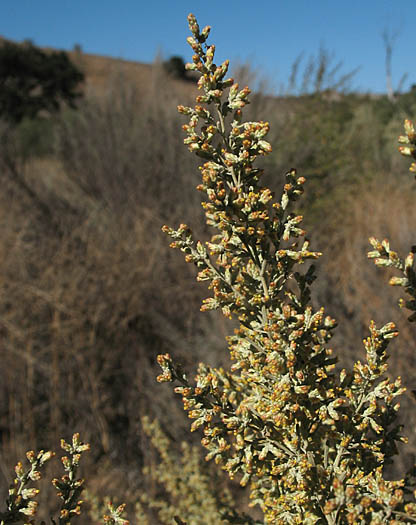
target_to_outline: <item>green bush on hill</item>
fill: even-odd
[[[72,107],[80,96],[79,85],[85,77],[70,60],[65,52],[55,52],[47,53],[30,43],[25,43],[21,45],[5,41],[0,47],[0,117],[14,123],[19,123],[24,117],[33,118],[43,111],[56,112],[63,102]]]

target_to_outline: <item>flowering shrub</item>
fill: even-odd
[[[219,309],[226,317],[238,319],[238,327],[228,339],[232,364],[229,371],[200,364],[195,382],[191,384],[181,367],[167,354],[157,356],[162,372],[158,381],[177,381],[176,387],[193,422],[190,430],[204,429],[202,443],[207,450],[206,460],[212,459],[233,478],[249,488],[252,506],[260,506],[266,524],[411,524],[416,522],[415,467],[401,480],[387,480],[383,468],[397,456],[397,441],[407,442],[397,421],[397,397],[404,392],[399,378],[392,380],[387,376],[387,344],[399,334],[392,322],[379,328],[371,321],[369,336],[364,340],[365,360],[356,362],[351,370],[335,370],[337,360],[328,344],[336,322],[312,306],[310,288],[316,276],[312,262],[322,254],[312,250],[301,226],[302,217],[294,212],[294,204],[302,194],[305,179],[290,169],[279,197],[261,185],[262,169],[256,166],[257,157],[269,154],[272,147],[266,139],[269,128],[268,122],[244,122],[243,109],[249,102],[250,91],[227,78],[228,60],[218,67],[214,63],[215,46],[205,44],[211,28],[200,30],[193,14],[188,17],[192,36],[187,39],[195,54],[188,69],[200,72],[199,87],[202,91],[194,108],[179,106],[179,111],[190,118],[185,127],[187,148],[203,159],[201,183],[196,187],[207,196],[203,204],[208,225],[216,231],[208,243],[196,242],[189,227],[182,223],[176,231],[166,226],[162,229],[172,238],[172,246],[185,252],[185,260],[198,266],[198,281],[206,281],[212,293],[203,303],[201,311]],[[143,420],[143,426],[161,456],[160,468],[147,470],[152,481],[164,485],[164,499],[155,500],[143,494],[135,508],[136,523],[149,524],[149,512],[156,511],[161,522],[193,525],[225,523],[254,524],[261,523],[235,510],[232,496],[218,484],[213,492],[207,472],[202,471],[195,450],[184,444],[181,457],[174,457],[169,450],[169,443],[158,424]],[[27,452],[28,469],[18,462],[4,512],[0,512],[0,525],[15,523],[35,524],[37,487],[31,486],[41,478],[41,470],[53,452]],[[51,480],[62,501],[58,519],[50,518],[53,524],[65,525],[80,514],[84,481],[76,477],[81,455],[90,448],[75,433],[70,444],[62,440],[64,477]],[[390,279],[390,285],[402,286],[409,298],[400,300],[400,306],[412,311],[408,321],[416,321],[416,276],[414,268],[415,246],[404,259],[391,249],[388,240],[369,239],[373,249],[367,254],[379,266],[391,267],[401,274]],[[108,504],[107,514],[102,517],[100,504],[91,497],[91,519],[114,525],[127,525],[123,505]],[[401,153],[416,160],[416,133],[411,121],[405,121],[405,134],[399,138]],[[416,161],[409,169],[416,173]]]
[[[153,447],[159,452],[160,460],[156,467],[146,467],[144,473],[148,482],[154,482],[165,489],[160,497],[154,499],[145,493],[141,495],[140,501],[136,503],[135,518],[140,525],[149,525],[155,522],[149,517],[151,510],[156,511],[159,522],[164,525],[170,525],[175,522],[180,523],[178,515],[185,518],[187,522],[193,525],[218,525],[223,522],[222,517],[229,514],[235,505],[231,494],[211,469],[207,469],[196,446],[191,446],[187,443],[182,443],[180,454],[173,453],[171,442],[163,432],[157,421],[151,422],[146,416],[142,421],[143,428],[151,440]]]
[[[172,239],[171,246],[184,252],[186,261],[195,264],[198,269],[197,281],[206,281],[212,293],[203,303],[201,311],[219,309],[226,317],[238,319],[239,326],[228,339],[232,365],[229,371],[200,364],[194,385],[167,354],[157,356],[162,372],[157,381],[177,381],[175,391],[182,396],[185,409],[192,420],[191,432],[202,427],[204,435],[202,443],[208,451],[206,459],[212,459],[241,484],[249,486],[252,505],[260,506],[267,524],[408,524],[416,522],[416,504],[412,493],[413,479],[410,472],[404,479],[392,481],[385,478],[383,469],[397,454],[396,441],[407,442],[397,422],[398,396],[404,392],[400,379],[390,380],[387,375],[387,346],[399,333],[391,322],[379,328],[371,321],[368,337],[364,341],[365,359],[355,363],[352,370],[335,370],[336,359],[328,345],[337,322],[312,307],[310,288],[315,278],[313,261],[322,254],[312,250],[301,226],[302,217],[293,212],[294,202],[302,195],[305,179],[292,170],[288,172],[281,194],[276,199],[270,189],[261,186],[262,170],[255,166],[257,157],[269,154],[272,146],[265,140],[270,127],[267,122],[244,122],[242,109],[249,101],[250,90],[227,78],[228,60],[218,67],[214,62],[215,47],[206,44],[210,29],[209,25],[201,31],[194,16],[188,15],[191,36],[187,39],[195,54],[187,68],[200,73],[198,85],[202,92],[197,98],[195,107],[178,106],[178,111],[189,118],[184,141],[189,150],[205,160],[201,168],[202,180],[197,189],[207,196],[203,204],[207,222],[215,231],[209,243],[195,242],[190,228],[184,223],[176,230],[164,225],[163,229]],[[403,260],[391,249],[388,242],[371,238],[373,250],[368,254],[378,266],[393,266],[403,274],[391,279],[389,284],[403,286],[412,299],[399,303],[416,312],[416,282],[412,252]],[[412,123],[405,121],[406,136],[400,137],[401,153],[416,157],[416,136]]]
[[[20,461],[15,468],[16,477],[9,490],[9,496],[6,502],[7,511],[0,513],[0,525],[16,523],[33,524],[38,505],[35,499],[40,490],[28,485],[38,482],[42,477],[41,470],[45,465],[56,453],[43,450],[37,453],[30,451],[26,454],[29,465],[26,469]],[[79,499],[84,488],[84,480],[76,476],[82,454],[90,448],[89,444],[81,443],[79,434],[74,434],[71,443],[61,440],[61,447],[67,455],[61,458],[65,473],[60,479],[55,478],[51,481],[57,491],[57,495],[62,501],[59,516],[56,520],[51,517],[51,524],[56,525],[69,525],[73,518],[80,515],[83,501]],[[108,515],[103,516],[103,522],[112,525],[128,525],[128,521],[122,518],[124,506],[115,507],[109,503],[108,508]]]

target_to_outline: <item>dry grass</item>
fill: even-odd
[[[0,253],[0,331],[2,338],[2,363],[7,372],[1,387],[0,419],[1,453],[1,486],[9,482],[12,464],[29,448],[53,447],[75,430],[94,447],[90,458],[91,484],[99,490],[104,469],[119,471],[123,482],[114,474],[105,491],[123,499],[123,492],[137,490],[142,484],[141,468],[149,459],[148,447],[141,435],[140,417],[145,413],[159,418],[170,435],[183,438],[187,424],[180,407],[168,389],[157,388],[155,378],[159,370],[154,359],[160,351],[171,351],[192,370],[202,358],[217,364],[222,360],[225,330],[223,320],[214,316],[197,316],[203,290],[191,284],[196,272],[168,249],[168,243],[160,228],[166,222],[179,223],[188,208],[193,210],[193,224],[203,227],[202,213],[194,187],[196,183],[196,166],[183,149],[179,134],[180,122],[173,99],[174,88],[166,80],[157,97],[150,98],[131,87],[96,99],[92,97],[85,101],[78,114],[65,117],[56,125],[56,157],[16,164],[15,168],[33,191],[33,195],[23,193],[3,163],[3,175],[7,186],[0,203],[0,227],[2,242]],[[47,206],[52,217],[42,215],[39,202]],[[57,228],[47,227],[50,217]],[[166,106],[167,96],[173,104]]]

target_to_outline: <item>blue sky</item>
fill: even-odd
[[[381,33],[386,28],[391,34],[398,33],[393,52],[393,83],[395,88],[404,73],[409,73],[404,88],[416,83],[416,74],[414,60],[416,7],[416,1],[400,2],[396,0],[267,0],[261,1],[231,0],[177,1],[137,0],[0,0],[0,35],[19,41],[30,38],[37,45],[68,49],[72,49],[75,43],[80,44],[84,52],[111,56],[151,63],[159,51],[165,57],[181,54],[187,61],[191,54],[185,40],[188,35],[186,16],[190,11],[196,15],[201,26],[208,24],[212,26],[211,40],[217,47],[217,61],[229,58],[233,61],[252,63],[275,87],[284,83],[290,72],[291,64],[302,51],[306,57],[317,53],[321,44],[333,55],[335,61],[344,61],[343,71],[347,72],[360,66],[351,87],[362,91],[385,92],[385,56]]]

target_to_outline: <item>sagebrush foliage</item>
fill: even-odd
[[[406,441],[397,422],[398,396],[404,391],[399,378],[392,380],[387,376],[387,344],[398,334],[393,322],[378,329],[371,321],[369,336],[364,340],[365,360],[356,362],[351,371],[335,369],[336,359],[328,345],[336,321],[312,307],[310,289],[315,277],[312,261],[321,255],[311,249],[301,225],[302,217],[291,211],[296,200],[302,195],[305,179],[290,169],[279,198],[260,184],[262,171],[254,165],[257,157],[269,154],[272,146],[265,140],[270,127],[267,122],[244,122],[242,110],[249,101],[249,88],[239,89],[232,79],[226,79],[228,60],[218,67],[213,63],[215,47],[206,45],[210,27],[200,30],[194,16],[188,16],[192,36],[188,40],[195,53],[188,69],[200,71],[199,86],[203,92],[194,108],[179,106],[179,111],[191,119],[184,127],[188,148],[205,160],[199,190],[208,196],[203,203],[208,224],[216,230],[209,243],[195,242],[190,228],[182,223],[178,229],[163,228],[173,239],[172,246],[183,250],[186,260],[197,265],[199,281],[206,281],[213,294],[203,302],[201,310],[220,309],[226,317],[236,317],[240,326],[228,339],[232,364],[230,371],[200,365],[195,384],[190,384],[183,370],[166,354],[157,357],[162,369],[158,381],[179,381],[176,392],[182,396],[194,430],[203,427],[203,444],[208,450],[207,459],[214,459],[230,476],[249,488],[253,506],[260,506],[266,524],[411,524],[416,522],[414,466],[403,480],[387,480],[383,468],[397,453],[396,441]],[[161,523],[195,524],[237,523],[246,524],[261,523],[235,510],[231,496],[218,485],[213,491],[207,471],[202,470],[195,449],[184,444],[182,457],[174,457],[158,423],[142,423],[161,457],[160,467],[146,472],[151,481],[160,483],[165,491],[159,500],[143,495],[134,510],[137,523],[151,523],[148,510],[155,511]],[[40,471],[53,452],[27,452],[28,469],[18,462],[4,513],[0,511],[0,525],[12,523],[35,523],[37,488],[30,485],[40,479]],[[76,476],[81,454],[89,448],[75,433],[70,444],[62,440],[64,477],[52,481],[62,501],[59,517],[51,523],[68,524],[81,513],[83,480]],[[409,321],[415,321],[416,303],[415,247],[404,259],[391,249],[388,240],[370,239],[373,249],[368,255],[379,266],[394,267],[403,275],[391,278],[390,284],[404,287],[410,299],[399,304],[413,311]],[[123,505],[108,504],[107,514],[103,516],[100,503],[92,498],[91,520],[112,524],[127,525]],[[416,133],[410,120],[405,122],[405,135],[399,138],[401,153],[416,159]]]
[[[205,44],[211,28],[200,30],[194,15],[188,17],[192,36],[187,39],[195,54],[187,68],[200,72],[199,87],[203,92],[194,108],[179,106],[178,110],[191,119],[184,127],[188,148],[206,161],[201,168],[202,182],[197,188],[208,197],[203,203],[207,221],[216,231],[208,243],[195,242],[190,228],[182,223],[177,230],[163,227],[173,240],[171,246],[184,251],[186,261],[194,263],[199,271],[197,280],[207,282],[213,294],[204,301],[201,310],[219,309],[228,317],[237,317],[240,326],[228,340],[232,365],[229,371],[200,364],[195,384],[189,383],[185,374],[167,354],[157,357],[163,372],[158,381],[179,381],[175,391],[183,397],[184,406],[193,421],[191,431],[203,426],[203,444],[208,450],[207,459],[212,459],[243,485],[249,484],[252,504],[261,506],[266,524],[415,523],[416,508],[409,478],[393,481],[385,479],[382,468],[397,454],[396,441],[406,441],[397,422],[398,396],[404,392],[400,379],[390,380],[387,376],[387,344],[399,334],[392,322],[378,329],[372,321],[369,335],[364,341],[365,359],[355,363],[352,371],[335,372],[336,359],[328,345],[335,322],[320,309],[314,310],[310,301],[310,286],[315,278],[313,265],[300,266],[321,255],[313,251],[300,226],[302,217],[291,212],[294,203],[303,192],[304,179],[291,170],[286,174],[286,182],[278,199],[260,183],[262,171],[255,166],[256,157],[268,154],[272,148],[265,138],[269,130],[268,122],[244,122],[242,112],[250,92],[227,77],[228,60],[218,67],[214,62],[215,47]],[[414,298],[415,284],[412,253],[403,261],[384,243],[371,239],[374,250],[370,254],[378,265],[395,266],[406,274],[403,278],[392,278],[391,284],[402,285]],[[414,156],[415,134],[408,122],[401,152]],[[415,302],[409,301],[406,306],[415,310]]]
[[[56,455],[53,451],[42,451],[38,453],[29,450],[26,455],[29,466],[25,468],[22,462],[18,462],[15,468],[16,477],[9,489],[9,496],[6,502],[6,511],[0,513],[0,525],[4,525],[16,523],[22,523],[26,525],[34,525],[38,504],[35,499],[39,492],[38,488],[29,485],[38,482],[42,477],[42,470],[47,462]],[[83,501],[80,497],[84,490],[84,479],[76,477],[82,454],[90,449],[90,445],[81,441],[78,433],[74,434],[70,443],[62,439],[61,446],[66,455],[62,456],[61,460],[65,473],[60,479],[54,477],[51,481],[57,492],[57,496],[62,500],[58,518],[50,517],[50,522],[54,525],[70,525],[76,517],[80,515]],[[99,522],[109,525],[128,525],[129,522],[122,517],[125,505],[115,507],[110,502],[107,506],[107,512]],[[41,525],[46,525],[42,520]]]
[[[182,455],[172,454],[172,444],[161,428],[157,421],[150,422],[148,418],[144,418],[142,422],[144,430],[151,440],[152,444],[159,454],[160,460],[159,465],[146,467],[144,473],[148,481],[152,481],[164,488],[164,493],[158,498],[152,498],[147,494],[143,494],[136,506],[136,521],[142,525],[149,525],[153,522],[149,517],[149,510],[153,508],[161,524],[168,525],[174,523],[174,519],[180,516],[193,525],[218,525],[223,523],[222,517],[230,512],[235,505],[231,495],[224,484],[214,479],[212,471],[206,469],[198,449],[184,442],[181,447]]]

